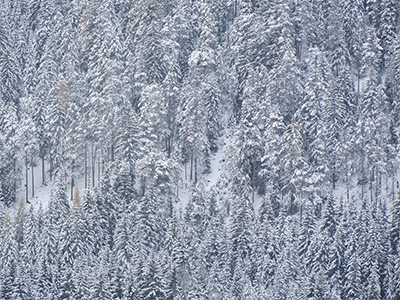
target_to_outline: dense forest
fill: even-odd
[[[0,0],[0,299],[400,299],[400,198],[399,194],[400,138],[400,2],[395,0],[9,0]]]

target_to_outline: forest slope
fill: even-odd
[[[101,0],[69,1],[0,0],[0,299],[390,299],[400,299],[400,202],[398,194],[400,111],[400,2],[393,0],[271,0],[198,0]]]

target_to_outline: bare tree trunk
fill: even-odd
[[[302,220],[303,208],[303,204],[301,204],[300,209],[300,227],[302,224]]]
[[[26,191],[26,203],[29,203],[29,196],[28,192],[29,186],[28,179],[29,181],[28,170],[28,155],[26,150],[25,153],[25,163],[26,173],[25,171],[26,179],[25,187]]]
[[[31,179],[32,183],[31,181],[32,189],[32,197],[36,196],[35,195],[34,180],[35,182],[34,177],[34,163],[33,154],[31,154]]]
[[[147,178],[146,176],[142,176],[142,196],[146,195],[145,194],[147,182]]]
[[[50,164],[50,171],[49,169],[50,173],[50,181],[54,180],[53,179],[53,159],[51,153],[49,158]]]
[[[185,188],[187,188],[187,162],[185,162],[185,168],[184,173],[185,171]]]
[[[348,163],[347,152],[345,155],[346,174],[346,189],[347,199],[347,203],[349,203],[349,193],[350,189],[348,169]]]
[[[14,176],[13,181],[14,203],[16,202],[17,198],[17,184],[16,180],[17,176],[17,165],[16,160],[14,157],[13,164],[13,170]]]
[[[197,183],[198,177],[198,167],[197,158],[197,154],[196,157],[194,159],[195,168],[194,172],[195,170],[195,175],[194,182]]]
[[[234,3],[234,8],[233,8],[234,10],[233,14],[234,18],[236,18],[238,14],[238,0],[235,0]]]
[[[332,190],[335,190],[336,184],[336,160],[337,159],[333,158],[332,171]]]
[[[105,167],[106,161],[105,163],[105,158],[102,159],[102,165],[101,172],[103,175],[105,171]]]
[[[87,145],[85,142],[85,172],[84,170],[85,176],[85,189],[89,188],[88,187],[88,168],[87,153],[88,152],[87,149]]]
[[[42,185],[46,184],[45,183],[45,164],[44,155],[41,159],[42,167]]]
[[[93,144],[91,148],[92,154],[92,187],[95,187],[95,175],[96,159],[96,149],[97,151],[96,147],[98,146],[93,146]]]
[[[70,190],[71,194],[71,201],[73,200],[73,196],[74,182],[74,166],[75,162],[73,159],[72,163],[71,172],[71,192]]]
[[[255,180],[256,164],[256,154],[257,153],[253,152],[253,164],[252,185],[252,202],[254,205],[255,195]]]
[[[370,176],[370,202],[372,205],[373,201],[373,189],[374,173],[374,169],[372,169]]]
[[[97,165],[98,171],[98,179],[97,177],[98,181],[98,186],[100,185],[101,171],[101,155],[99,155],[98,160],[98,167]]]
[[[392,171],[392,204],[395,200],[395,173],[396,172]]]
[[[193,179],[193,149],[191,152],[191,156],[190,171],[190,181],[194,180]]]
[[[363,202],[364,198],[365,188],[365,182],[364,184],[365,179],[364,170],[363,163],[362,165],[362,176],[361,191],[361,199]]]
[[[385,185],[386,195],[388,195],[389,191],[389,185],[388,187],[389,182],[388,181],[388,176],[389,172],[387,169],[385,176]]]
[[[361,199],[363,203],[364,201],[365,187],[366,183],[365,168],[364,163],[365,163],[364,144],[363,142],[360,155],[361,153],[361,170],[362,180],[361,187],[362,185]],[[361,131],[362,139],[364,136],[364,124],[362,121],[361,126]]]
[[[376,175],[375,179],[376,177],[375,190],[375,198],[377,201],[378,197],[379,192],[380,194],[381,186],[381,175],[377,167],[376,169]]]
[[[360,72],[360,64],[361,63],[357,62],[357,92],[359,96],[360,92],[360,75],[361,77]]]
[[[74,186],[74,177],[71,177],[71,202],[73,200],[73,196]]]

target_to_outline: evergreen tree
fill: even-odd
[[[16,192],[18,177],[19,167],[17,163],[17,154],[19,149],[18,140],[16,139],[17,121],[16,108],[10,102],[9,104],[0,99],[0,107],[1,112],[0,117],[0,148],[1,156],[0,174],[1,178],[0,201],[8,205],[16,200]]]
[[[3,16],[4,12],[0,12],[2,16],[0,24],[0,71],[1,75],[0,80],[1,84],[0,91],[0,96],[6,104],[12,105],[19,108],[19,103],[22,93],[21,72],[19,68],[19,64],[13,44],[13,41],[11,35],[11,29],[9,26],[10,24],[6,22],[7,18],[6,16]]]
[[[304,196],[303,191],[308,170],[308,166],[303,156],[303,142],[299,127],[296,121],[294,120],[285,128],[283,146],[281,150],[282,159],[281,161],[283,172],[282,181],[283,179],[283,188],[282,192],[289,197],[288,202],[281,204],[285,206],[285,210],[290,214],[296,213],[299,201],[303,201]],[[296,199],[298,203],[294,203]]]

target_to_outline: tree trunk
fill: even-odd
[[[392,173],[393,171],[392,176],[392,188],[391,186],[392,192],[392,203],[394,203],[395,199],[395,173],[393,170]]]
[[[147,181],[147,177],[146,176],[142,176],[142,196],[146,195],[145,194]]]
[[[362,159],[362,164],[361,168],[362,168],[361,174],[362,178],[361,187],[361,197],[362,203],[364,199],[365,187],[365,181],[364,162]]]
[[[85,175],[84,173],[85,179],[85,189],[89,188],[88,187],[88,169],[87,154],[88,150],[87,152],[87,145],[85,142],[85,169],[84,171]]]
[[[372,169],[370,176],[370,202],[372,205],[373,201],[373,189],[374,173],[374,169]]]
[[[101,171],[101,154],[98,158],[98,167],[97,165],[98,171],[98,179],[97,177],[98,181],[98,186],[100,185]]]
[[[360,156],[361,154],[361,170],[362,180],[361,184],[362,188],[361,195],[361,201],[364,202],[365,187],[366,183],[365,168],[364,163],[365,163],[364,144],[363,137],[364,139],[364,124],[362,120],[361,127],[361,136],[362,140],[361,151]]]
[[[45,183],[45,164],[44,155],[41,159],[42,165],[42,185],[46,184]]]
[[[105,171],[105,167],[106,161],[105,163],[105,158],[102,159],[102,165],[101,172],[103,175]]]
[[[194,159],[194,167],[195,175],[194,182],[197,183],[198,177],[198,169],[197,158],[197,154],[196,157]]]
[[[74,176],[72,176],[71,179],[71,202],[73,200],[73,196],[74,184]]]
[[[378,196],[380,188],[380,173],[378,169],[379,168],[376,168],[376,172],[375,181],[376,179],[375,186],[375,198],[377,201],[378,197]]]
[[[13,182],[13,187],[14,199],[14,203],[16,202],[17,198],[17,180],[16,182],[17,174],[17,163],[15,158],[14,157],[13,164],[13,171],[14,175]]]
[[[345,155],[346,174],[346,189],[347,199],[347,203],[349,203],[349,197],[350,199],[349,195],[350,185],[349,180],[348,167],[348,163],[347,152]]]
[[[35,195],[34,180],[34,163],[33,154],[31,154],[31,179],[32,183],[31,181],[32,189],[32,199]]]
[[[73,196],[74,182],[74,166],[75,162],[73,159],[72,163],[71,172],[71,192],[70,190],[71,194],[71,201],[73,200]]]
[[[192,149],[191,155],[190,170],[190,181],[194,180],[193,179],[193,151]]]
[[[303,208],[303,204],[301,204],[300,209],[300,226],[302,226],[302,220]]]
[[[257,153],[253,152],[253,164],[252,181],[252,202],[254,205],[255,195],[255,180],[256,164],[256,154]]]
[[[332,170],[332,190],[335,190],[336,184],[336,166],[335,159],[333,159]]]
[[[235,19],[238,15],[238,0],[235,0],[235,2],[234,0],[233,15]]]
[[[357,92],[359,96],[360,93],[360,64],[361,63],[357,62]]]
[[[50,171],[49,169],[50,173],[50,181],[54,180],[53,179],[53,159],[50,153],[50,159],[49,157],[50,165]]]
[[[94,148],[93,144],[91,148],[92,154],[92,187],[95,187],[95,175],[96,159],[96,145]]]
[[[388,183],[389,185],[388,178],[389,171],[387,169],[385,176],[385,185],[386,195],[390,194],[389,193],[389,188]]]
[[[185,162],[185,170],[184,168],[185,176],[185,188],[187,188],[187,162]]]
[[[25,187],[26,191],[26,203],[29,203],[29,199],[28,201],[29,195],[28,191],[29,187],[28,180],[29,180],[28,171],[28,155],[26,150],[25,153],[25,163],[26,173],[25,171],[26,179]]]

